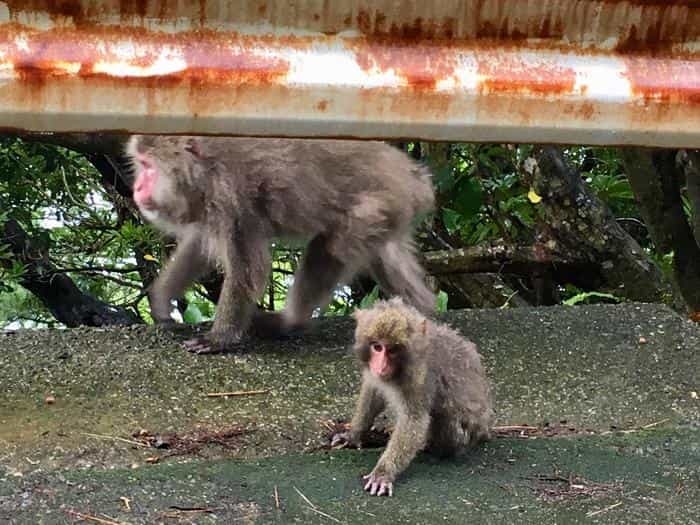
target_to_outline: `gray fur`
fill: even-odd
[[[375,482],[380,493],[392,493],[394,480],[410,463],[418,452],[425,448],[430,452],[439,456],[450,456],[461,448],[474,445],[490,437],[494,414],[489,383],[475,344],[465,339],[449,326],[428,320],[418,310],[406,305],[399,297],[387,301],[379,301],[372,309],[356,311],[355,350],[362,364],[363,379],[359,398],[349,433],[338,435],[333,441],[359,445],[378,414],[387,405],[393,409],[397,417],[396,425],[386,449],[373,470],[367,477],[369,488]],[[402,349],[396,354],[403,364],[396,375],[388,380],[379,379],[372,374],[367,366],[370,344],[376,340],[389,344],[402,344]],[[404,344],[387,338],[386,334],[378,332],[376,320],[381,316],[394,320],[403,318],[408,320],[408,342]]]
[[[160,177],[153,195],[158,211],[144,214],[154,225],[178,238],[178,248],[173,257],[188,260],[168,263],[151,290],[151,306],[161,322],[172,298],[179,297],[202,269],[203,260],[193,247],[197,242],[208,264],[221,264],[225,277],[213,329],[206,339],[190,348],[198,352],[218,351],[237,341],[247,330],[254,315],[253,305],[263,293],[270,266],[270,242],[275,238],[294,238],[311,241],[290,293],[285,313],[256,316],[256,331],[286,332],[304,325],[315,308],[326,305],[336,284],[360,271],[370,271],[388,294],[400,294],[423,312],[432,312],[435,304],[433,293],[427,288],[412,245],[412,222],[415,217],[431,210],[435,201],[428,171],[397,149],[382,142],[282,139],[133,136],[126,149],[137,167],[136,155],[147,156],[157,166]]]

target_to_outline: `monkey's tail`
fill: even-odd
[[[418,165],[414,172],[419,180],[424,186],[423,191],[416,191],[414,194],[417,201],[415,204],[415,208],[418,214],[428,213],[434,210],[436,201],[432,179],[432,173],[428,167],[423,165]]]
[[[383,245],[376,257],[371,264],[370,270],[373,276],[385,293],[389,295],[397,295],[403,297],[408,303],[424,314],[433,314],[436,306],[436,300],[435,296],[425,283],[425,273],[416,256],[414,243],[408,239],[390,241]]]

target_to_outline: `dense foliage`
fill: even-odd
[[[104,182],[104,176],[82,155],[66,148],[12,138],[0,139],[0,225],[15,220],[31,239],[33,249],[50,263],[51,272],[68,275],[81,290],[106,302],[130,310],[147,323],[150,319],[145,291],[153,272],[146,271],[148,262],[156,267],[169,251],[169,242],[141,223],[131,203]],[[527,246],[536,242],[544,220],[540,196],[534,190],[522,167],[531,150],[529,146],[455,144],[435,146],[410,143],[403,145],[411,155],[431,165],[440,208],[420,229],[419,243],[424,251],[491,245]],[[610,210],[618,222],[670,276],[671,253],[656,253],[643,221],[618,149],[574,147],[563,150],[569,163],[579,170],[587,186]],[[22,286],[27,263],[4,241],[0,245],[0,324],[6,327],[56,324],[55,320],[39,299]],[[296,247],[275,246],[272,278],[260,306],[271,309],[281,308],[301,252]],[[357,282],[339,290],[329,309],[331,313],[346,313],[356,306],[370,304],[380,294],[372,282]],[[211,290],[197,284],[179,306],[185,322],[197,322],[212,318],[214,311]],[[560,293],[558,301],[573,304],[588,300],[620,300],[610,289],[580,289],[557,277],[555,267],[553,281]],[[516,294],[526,275],[502,276]],[[449,292],[440,295],[441,309],[453,304],[452,289],[437,285]],[[690,216],[692,207],[684,196],[686,213]]]

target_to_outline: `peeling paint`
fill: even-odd
[[[655,102],[672,103],[694,106],[700,105],[700,59],[696,60],[668,60],[652,58],[630,57],[625,59],[626,75],[630,82],[630,88],[633,95],[642,96],[647,103]],[[696,126],[700,128],[700,121],[696,121]]]
[[[197,2],[102,0],[0,0],[0,128],[59,131],[119,130],[176,133],[415,138],[442,140],[512,141],[700,147],[700,2],[696,0],[553,0],[549,2],[524,2],[517,0],[447,0],[440,2],[368,0],[228,1],[201,0]]]

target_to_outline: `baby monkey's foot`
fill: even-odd
[[[361,444],[359,440],[354,438],[350,431],[341,431],[343,432],[338,432],[333,435],[331,441],[331,448],[344,448],[348,447],[353,448],[361,448]]]

